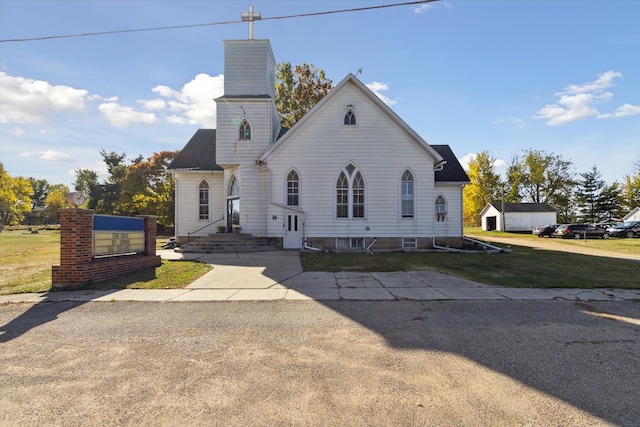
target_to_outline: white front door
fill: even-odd
[[[299,249],[301,245],[300,225],[299,214],[292,213],[285,215],[285,229],[283,247],[286,249]]]

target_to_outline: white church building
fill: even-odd
[[[470,181],[448,145],[430,145],[351,73],[290,129],[282,128],[275,102],[275,59],[268,39],[224,40],[224,95],[215,100],[217,111],[217,129],[199,129],[168,167],[175,179],[175,233],[179,245],[213,233],[237,231],[266,239],[284,249],[320,248],[326,250],[363,250],[371,245],[373,250],[397,250],[428,249],[436,245],[461,246],[463,231],[462,188]]]

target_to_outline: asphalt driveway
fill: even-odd
[[[535,425],[640,426],[640,303],[636,301],[592,302],[494,300],[477,301],[337,301],[129,302],[48,302],[37,304],[5,304],[0,309],[0,425],[118,425],[159,426],[262,425],[491,426]]]

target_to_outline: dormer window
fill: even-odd
[[[350,108],[349,108],[345,114],[343,124],[349,126],[354,126],[357,124],[355,112]]]
[[[243,119],[239,127],[239,134],[238,139],[241,140],[251,140],[251,127],[249,123],[246,119]]]

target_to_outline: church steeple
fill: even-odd
[[[269,40],[262,40],[251,39],[247,40],[224,40],[224,96],[262,96],[275,97],[275,70],[276,64]]]

